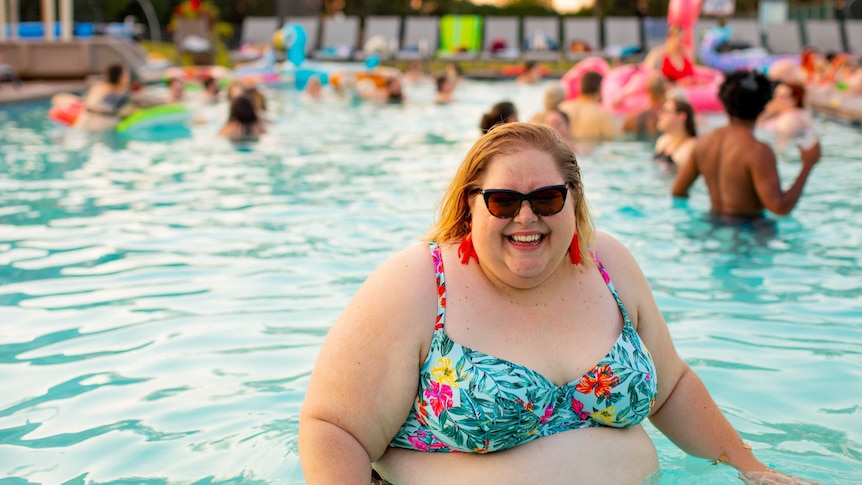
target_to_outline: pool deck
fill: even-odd
[[[17,88],[10,82],[5,82],[0,83],[0,106],[15,103],[48,99],[58,93],[65,92],[82,93],[85,91],[88,84],[86,80],[72,80],[58,81],[36,80],[25,80],[21,87]]]

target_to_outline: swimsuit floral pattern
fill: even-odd
[[[575,381],[559,386],[527,367],[464,347],[450,340],[444,329],[446,301],[445,279],[441,252],[435,243],[430,244],[437,279],[438,305],[435,330],[428,356],[420,372],[419,388],[410,415],[389,446],[432,452],[465,452],[484,453],[507,449],[540,437],[578,428],[606,426],[622,428],[637,425],[646,418],[654,403],[657,389],[653,360],[637,334],[609,277],[598,258],[593,257],[624,318],[623,330],[611,349],[592,369]]]

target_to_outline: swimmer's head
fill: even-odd
[[[750,121],[756,120],[772,97],[772,85],[766,77],[757,72],[745,70],[737,70],[727,75],[719,90],[719,97],[729,116]]]

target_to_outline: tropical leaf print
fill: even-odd
[[[644,420],[653,406],[657,388],[654,363],[633,327],[623,305],[600,261],[595,261],[619,307],[624,320],[623,330],[609,353],[579,380],[559,387],[532,369],[464,347],[451,340],[445,330],[445,277],[439,249],[432,243],[431,248],[437,272],[438,290],[438,306],[437,323],[427,359],[420,372],[419,384],[413,410],[389,445],[429,452],[462,452],[483,453],[507,449],[534,439],[577,428],[602,426],[625,427],[635,425]]]

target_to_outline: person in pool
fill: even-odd
[[[254,141],[258,140],[260,136],[266,132],[266,127],[263,121],[260,117],[252,99],[246,94],[236,96],[231,100],[228,120],[218,133],[219,136],[224,137],[235,142]]]
[[[84,110],[77,119],[75,125],[86,130],[98,132],[113,129],[119,122],[122,117],[128,115],[134,108],[130,102],[131,98],[131,89],[130,74],[127,68],[119,63],[113,63],[106,67],[104,80],[96,83],[90,87],[84,99]]]
[[[670,99],[665,102],[660,111],[657,126],[662,134],[656,141],[653,159],[659,169],[667,173],[673,174],[677,173],[679,167],[689,162],[693,148],[695,144],[697,135],[694,110],[688,102],[678,99]]]
[[[688,84],[694,81],[694,55],[684,44],[685,33],[681,26],[672,23],[668,28],[665,43],[652,49],[644,60],[644,66],[649,70],[660,73],[667,81],[677,84]]]
[[[480,123],[480,128],[483,134],[487,133],[491,128],[498,124],[518,121],[518,114],[517,109],[513,103],[509,101],[501,101],[503,102],[496,103],[488,113],[483,114]]]
[[[767,476],[775,483],[796,484],[808,483],[770,469],[756,458],[715,404],[701,380],[675,351],[666,322],[651,293],[649,283],[629,251],[612,236],[595,230],[574,152],[553,129],[541,125],[513,122],[498,124],[476,142],[461,164],[442,199],[440,216],[424,242],[395,254],[367,278],[328,334],[318,356],[300,412],[298,446],[304,476],[309,484],[368,484],[373,466],[384,480],[398,484],[524,484],[641,484],[660,470],[656,449],[642,424],[647,419],[687,452],[735,466],[751,484]]]
[[[580,93],[578,97],[559,103],[559,109],[568,115],[570,122],[571,137],[576,141],[599,142],[611,140],[619,137],[622,133],[620,124],[616,116],[609,110],[602,106],[601,89],[603,78],[601,74],[592,71],[584,73],[580,81]]]
[[[758,120],[758,126],[775,133],[775,146],[779,150],[794,139],[805,136],[813,127],[813,122],[810,114],[805,108],[805,99],[806,89],[802,84],[786,82],[782,82],[775,87],[772,99],[765,107]]]
[[[751,219],[762,217],[764,209],[779,215],[789,214],[800,199],[805,184],[815,164],[819,161],[821,153],[819,141],[815,140],[812,145],[799,147],[802,167],[795,181],[787,191],[782,190],[774,152],[770,146],[756,139],[754,133],[755,123],[772,97],[771,83],[764,75],[750,71],[739,70],[727,75],[719,90],[719,97],[729,117],[729,124],[700,137],[693,148],[691,162],[681,166],[672,188],[672,195],[685,198],[698,176],[703,175],[710,197],[712,213],[726,219],[738,218]]]

